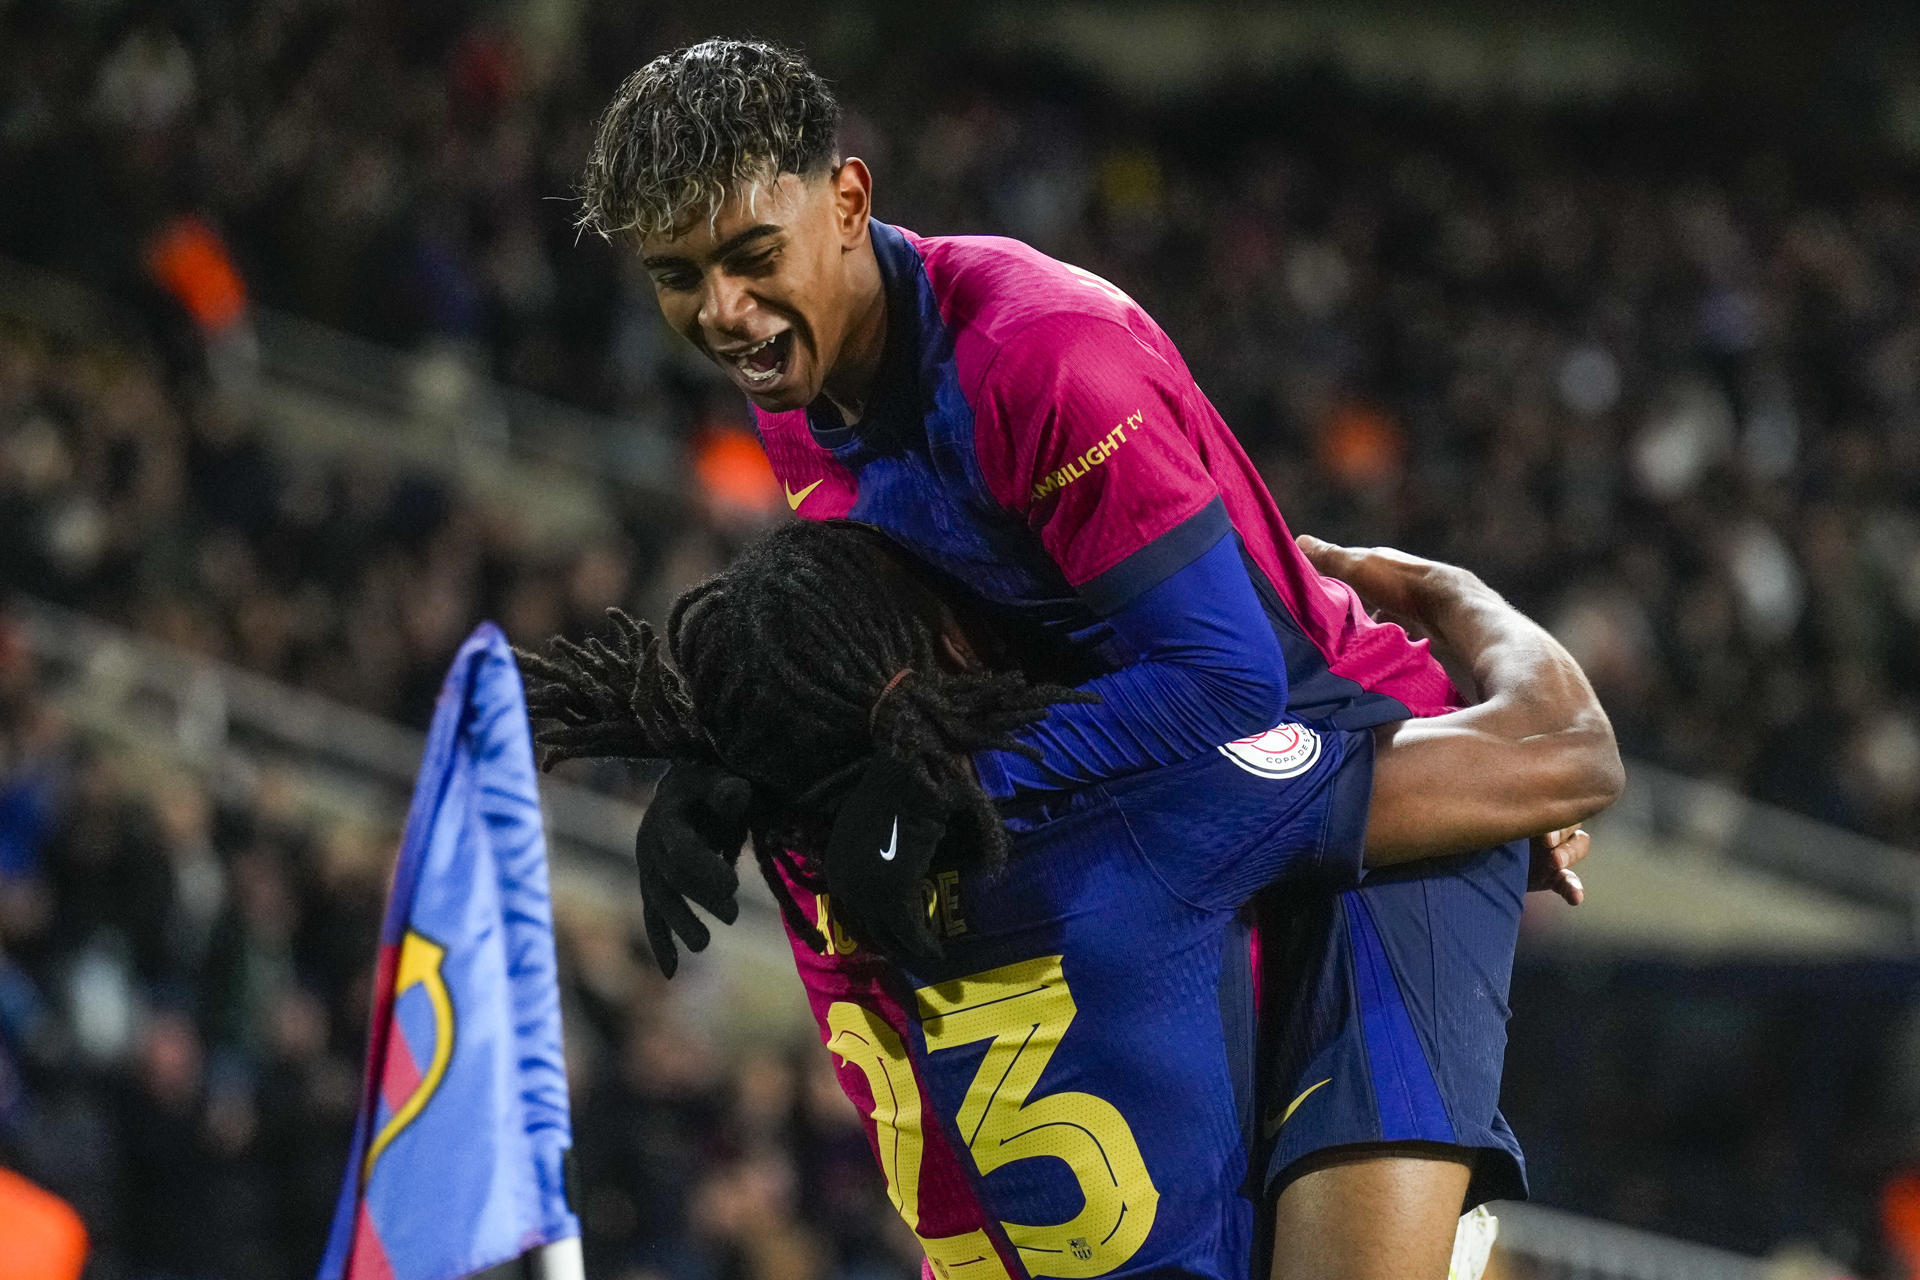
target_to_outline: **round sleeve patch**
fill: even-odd
[[[1289,722],[1255,735],[1235,740],[1219,747],[1219,751],[1247,771],[1261,777],[1278,780],[1299,776],[1312,768],[1322,751],[1321,739],[1311,730],[1299,723]]]

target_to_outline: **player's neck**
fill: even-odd
[[[833,367],[824,380],[822,391],[848,425],[857,424],[864,415],[883,360],[887,325],[887,310],[885,290],[870,240],[854,253],[850,265],[853,319]]]

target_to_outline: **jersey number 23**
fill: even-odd
[[[1085,1204],[1071,1220],[1056,1224],[1002,1223],[1030,1275],[1081,1278],[1101,1276],[1127,1262],[1144,1243],[1155,1219],[1158,1195],[1130,1128],[1121,1113],[1105,1100],[1083,1092],[1060,1092],[1034,1097],[1032,1092],[1078,1011],[1056,955],[1014,964],[917,990],[917,1003],[929,1054],[990,1040],[954,1122],[982,1176],[1015,1161],[1051,1156],[1065,1162],[1079,1184]],[[919,1233],[918,1184],[923,1142],[921,1093],[901,1038],[878,1015],[856,1003],[842,1001],[829,1008],[829,1051],[862,1070],[871,1089],[876,1139],[890,1198],[910,1228]],[[983,1230],[921,1240],[937,1274],[956,1280],[1006,1280],[1007,1273]]]

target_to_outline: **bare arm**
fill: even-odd
[[[1354,586],[1366,604],[1415,622],[1470,672],[1482,701],[1448,715],[1403,721],[1377,729],[1374,787],[1365,858],[1373,867],[1469,850],[1571,827],[1610,805],[1619,796],[1624,776],[1611,726],[1584,674],[1562,645],[1469,572],[1386,549],[1354,551],[1302,537],[1301,545],[1317,568]]]

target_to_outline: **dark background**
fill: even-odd
[[[84,322],[13,295],[0,310],[0,586],[417,727],[457,641],[484,615],[522,642],[587,626],[609,602],[652,614],[773,515],[778,491],[738,455],[745,407],[661,328],[630,256],[574,230],[572,200],[593,120],[619,79],[654,54],[709,34],[767,34],[804,45],[844,98],[847,146],[875,168],[877,214],[925,233],[1010,233],[1116,281],[1156,315],[1260,466],[1293,527],[1337,540],[1392,543],[1468,564],[1554,628],[1589,668],[1630,754],[1912,850],[1920,808],[1920,21],[1906,4],[1599,4],[1556,15],[1492,5],[755,6],[321,2],[144,6],[0,2],[0,256],[86,287]],[[35,648],[15,629],[0,658],[0,1155],[75,1200],[91,1224],[100,1276],[297,1276],[311,1269],[339,1173],[389,833],[312,816],[293,777],[219,788],[115,749],[63,711]],[[1887,1208],[1919,1161],[1917,970],[1910,960],[1669,959],[1604,948],[1529,951],[1517,978],[1508,1099],[1544,1201],[1758,1254],[1798,1240],[1867,1275],[1916,1274]],[[621,922],[563,918],[591,1272],[682,1277],[908,1274],[860,1140],[803,1044],[709,1044],[713,992],[665,994]],[[345,383],[522,388],[504,431],[521,452],[557,438],[606,517],[587,538],[542,536],[525,510],[398,454],[293,452],[261,378],[318,358],[298,319],[371,340],[333,362]]]

